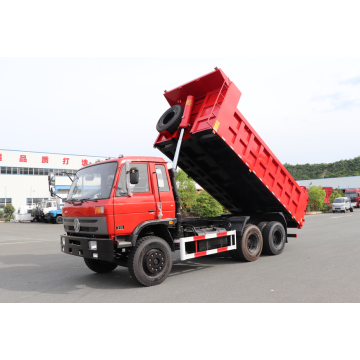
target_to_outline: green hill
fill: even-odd
[[[325,164],[316,164],[292,165],[285,163],[284,166],[294,178],[296,180],[301,180],[323,178],[339,177],[360,175],[360,156],[349,160],[341,160],[333,163]]]

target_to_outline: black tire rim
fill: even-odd
[[[175,111],[173,110],[169,112],[162,121],[163,125],[165,125],[169,123],[171,121],[175,114]]]
[[[251,234],[250,234],[247,240],[247,248],[250,254],[256,254],[257,253],[259,248],[260,240],[258,235],[254,233],[253,233]]]
[[[166,264],[166,258],[162,250],[156,249],[150,249],[145,255],[143,259],[143,268],[146,274],[150,276],[156,276],[164,271]]]
[[[282,237],[282,232],[279,230],[275,230],[273,236],[273,245],[277,248],[281,248],[282,244],[283,236]]]

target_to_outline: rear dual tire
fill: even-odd
[[[263,238],[260,229],[255,225],[250,224],[245,226],[242,236],[240,241],[237,242],[237,249],[231,251],[231,256],[236,260],[240,260],[250,262],[257,260],[261,253],[263,246]]]
[[[267,223],[263,230],[263,250],[265,254],[272,255],[277,255],[281,254],[284,249],[286,241],[286,233],[284,228],[281,223],[275,221]]]

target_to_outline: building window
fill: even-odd
[[[12,167],[1,167],[1,174],[25,175],[46,175],[46,176],[51,172],[55,174],[57,176],[68,176],[64,173],[64,171],[71,175],[72,173],[72,175],[76,174],[77,170],[61,169],[54,169],[34,168]]]
[[[5,206],[6,205],[12,204],[12,199],[10,198],[0,198],[0,209],[3,209]]]
[[[27,198],[27,205],[37,204],[39,203],[43,200],[47,200],[49,198]]]

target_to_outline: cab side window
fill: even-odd
[[[138,184],[134,185],[131,185],[131,186],[133,193],[140,193],[149,192],[148,172],[148,168],[147,164],[134,164],[130,166],[132,167],[136,167],[138,169],[139,173],[139,180]]]
[[[155,165],[155,168],[158,181],[158,184],[160,192],[170,191],[169,190],[169,186],[164,165]]]
[[[139,180],[138,184],[133,185],[130,185],[133,193],[141,193],[150,192],[149,188],[148,175],[148,168],[147,164],[131,164],[131,167],[135,167],[138,169],[139,173]],[[123,165],[115,196],[118,197],[123,196],[127,196],[126,179],[126,169],[125,165]]]

